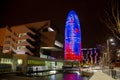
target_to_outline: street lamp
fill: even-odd
[[[110,58],[111,60],[110,49],[110,45],[115,45],[114,40],[113,38],[109,39],[107,41],[107,64],[111,62],[111,61]]]
[[[118,53],[117,56],[118,62],[120,59],[120,50],[118,50],[117,53]]]
[[[112,38],[108,40],[111,42],[113,42],[115,40]]]

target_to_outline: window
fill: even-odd
[[[14,43],[18,43],[17,42],[13,37],[12,40]]]
[[[12,43],[12,49],[13,47],[16,51],[16,46],[13,44]]]
[[[11,48],[9,47],[5,47],[4,50],[9,50]]]
[[[21,50],[25,48],[25,46],[19,46],[18,45],[17,50]]]
[[[1,58],[0,62],[3,63],[8,63],[8,64],[12,62],[12,60],[8,58]]]
[[[11,36],[9,35],[7,35],[6,38],[11,38]]]
[[[23,62],[23,60],[21,59],[19,59],[17,60],[18,64],[22,64]]]
[[[5,44],[10,44],[10,41],[5,41]]]
[[[13,37],[12,40],[13,41],[15,42],[15,39]]]
[[[26,41],[25,39],[21,40],[18,40],[18,44],[19,44]]]
[[[8,31],[12,32],[12,29],[9,27],[7,27]]]
[[[17,33],[14,32],[13,34],[16,36],[17,36]]]
[[[25,36],[27,34],[25,33],[21,33],[20,32],[19,37]]]

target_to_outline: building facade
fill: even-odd
[[[42,50],[43,52],[44,50],[45,49],[54,50],[56,49],[55,45],[56,39],[55,41],[56,37],[56,31],[55,31],[50,27],[51,25],[51,21],[49,20],[45,21],[31,23],[20,25],[13,26],[2,28],[0,30],[2,33],[0,33],[0,34],[2,38],[0,40],[0,46],[4,47],[3,48],[2,52],[6,54],[13,54],[11,53],[20,54],[24,54],[33,55],[37,56],[40,55],[40,49],[44,49]]]

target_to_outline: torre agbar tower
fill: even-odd
[[[77,15],[75,11],[73,10],[71,10],[68,14],[66,21],[65,29],[65,33],[64,48],[64,59],[67,60],[77,60],[81,61],[82,59],[81,44],[81,33],[79,20]]]

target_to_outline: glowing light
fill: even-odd
[[[64,49],[65,55],[65,57],[63,58],[70,60],[82,60],[82,59],[81,55],[82,57],[81,49],[81,34],[79,20],[77,15],[75,11],[74,12],[73,10],[69,12],[68,15],[66,22],[65,29],[65,45],[64,43],[65,47],[65,51]]]
[[[55,31],[50,27],[49,26],[48,31]]]
[[[50,71],[50,74],[55,74],[57,72],[55,71]]]
[[[22,64],[23,63],[22,59],[18,59],[18,64]]]
[[[55,41],[55,45],[59,47],[63,48],[63,44],[56,40]]]

